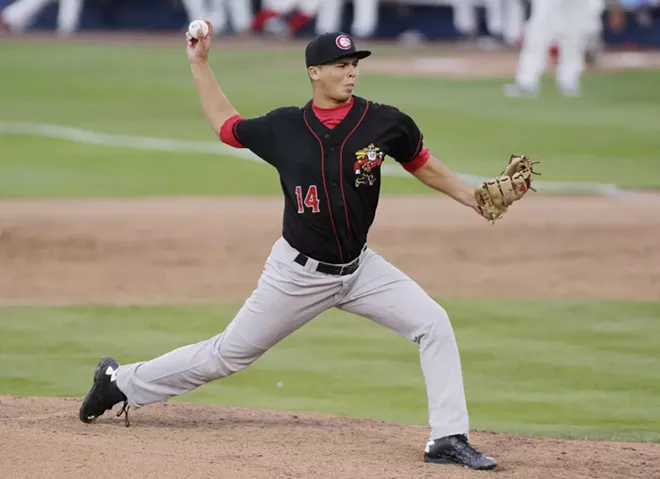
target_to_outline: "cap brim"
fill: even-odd
[[[325,65],[334,63],[340,60],[351,57],[356,57],[360,60],[368,57],[373,53],[367,49],[358,51],[347,53],[343,55],[340,55],[324,63]]]

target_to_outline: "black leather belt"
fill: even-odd
[[[344,265],[335,265],[319,262],[316,268],[316,271],[322,273],[331,275],[342,276],[352,274],[358,269],[359,263],[359,257],[352,262]],[[302,254],[298,254],[294,260],[294,261],[302,266],[306,265],[309,258]]]

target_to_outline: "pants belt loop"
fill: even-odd
[[[316,272],[316,269],[318,265],[318,261],[308,257],[307,261],[303,269],[307,272],[313,273]]]

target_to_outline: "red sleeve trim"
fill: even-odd
[[[430,159],[431,155],[428,149],[425,146],[416,157],[412,160],[401,165],[409,172],[412,173],[426,164],[429,159]]]
[[[231,117],[225,121],[221,128],[219,136],[220,140],[224,143],[230,146],[237,148],[245,148],[238,139],[235,130],[236,124],[244,118],[237,114]]]

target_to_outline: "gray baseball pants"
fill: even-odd
[[[281,237],[273,246],[256,288],[233,320],[222,333],[207,340],[181,347],[149,361],[123,365],[117,370],[117,385],[126,396],[131,406],[138,407],[184,394],[204,384],[233,374],[247,367],[270,348],[327,309],[334,307],[369,319],[389,328],[419,345],[422,371],[426,382],[431,440],[454,434],[468,434],[469,424],[459,354],[453,330],[445,310],[424,292],[420,286],[369,248],[363,249],[358,269],[351,275],[335,276],[315,272],[317,262],[310,259],[304,267],[293,261],[299,253]]]

